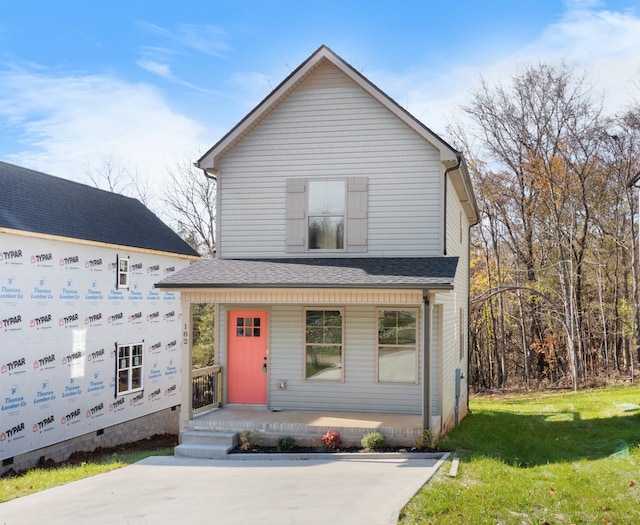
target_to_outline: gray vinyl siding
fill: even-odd
[[[454,288],[453,292],[439,296],[443,309],[443,331],[442,338],[443,344],[442,369],[442,410],[443,420],[450,420],[454,417],[455,405],[455,388],[456,368],[461,368],[465,376],[461,389],[460,407],[466,405],[466,381],[468,377],[467,362],[468,343],[466,335],[466,327],[463,327],[465,334],[464,347],[466,352],[460,360],[460,308],[464,308],[464,317],[463,321],[466,325],[468,316],[469,268],[468,235],[469,224],[464,213],[462,215],[462,242],[460,242],[460,214],[462,206],[451,181],[449,181],[447,196],[447,255],[456,256],[460,258],[454,282]]]
[[[432,416],[440,416],[441,412],[442,394],[441,389],[442,385],[440,381],[441,373],[442,350],[441,343],[441,322],[440,305],[433,305],[432,309],[431,332],[431,371],[430,375],[431,379],[432,411]]]
[[[303,306],[291,305],[287,306],[273,306],[270,310],[270,330],[271,338],[270,361],[270,409],[297,409],[410,413],[419,414],[421,409],[421,384],[384,384],[375,382],[375,364],[376,310],[374,306],[349,306],[345,308],[344,382],[304,380]],[[287,380],[287,390],[278,390],[277,384],[280,379]]]
[[[283,256],[286,252],[286,196],[287,178],[341,178],[366,177],[368,184],[368,225],[366,256],[436,256],[439,249],[439,220],[440,164],[438,151],[356,85],[319,89],[314,88],[295,91],[221,160],[219,183],[221,199],[218,217],[220,224],[219,256],[225,258]],[[347,257],[353,254],[340,252],[336,256]],[[309,256],[305,251],[299,256]]]

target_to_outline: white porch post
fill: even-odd
[[[180,424],[180,430],[186,429],[188,423],[193,417],[192,401],[192,318],[191,303],[186,301],[182,293],[182,323],[181,346],[181,380],[182,384],[181,395]]]
[[[428,291],[424,289],[423,294],[424,307],[423,305],[423,323],[424,327],[423,334],[423,349],[424,349],[422,373],[423,380],[422,383],[423,387],[422,396],[423,401],[422,412],[422,429],[431,430],[432,399],[431,390],[431,317],[431,306]]]

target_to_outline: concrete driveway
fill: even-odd
[[[391,459],[370,458],[293,460],[289,459],[205,460],[166,456],[149,458],[127,467],[0,504],[0,525],[108,524],[155,525],[168,523],[209,524],[306,524],[395,524],[402,507],[435,472],[444,459],[417,459],[400,457]]]

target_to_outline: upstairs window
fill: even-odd
[[[117,289],[129,289],[129,274],[130,262],[129,257],[117,257]]]
[[[345,182],[337,180],[326,180],[322,181],[309,181],[308,228],[309,250],[344,250],[345,212]]]
[[[286,183],[286,253],[314,252],[319,250],[358,253],[367,253],[368,211],[368,177],[350,177],[340,180],[289,178]]]
[[[117,364],[117,395],[120,395],[141,390],[143,386],[143,378],[142,374],[143,368],[143,343],[136,343],[134,344],[117,345],[117,352],[118,357]]]

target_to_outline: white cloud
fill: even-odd
[[[438,133],[443,133],[447,123],[460,115],[459,107],[469,101],[472,90],[478,87],[481,76],[492,86],[506,83],[524,67],[544,62],[557,64],[563,59],[579,76],[584,72],[588,80],[594,87],[594,99],[605,97],[605,111],[609,114],[624,110],[627,105],[640,98],[638,86],[640,74],[640,17],[632,10],[617,12],[599,9],[600,2],[589,0],[566,1],[567,10],[560,20],[550,25],[529,45],[505,55],[502,59],[493,63],[467,63],[459,61],[435,74],[430,70],[415,70],[400,76],[379,70],[370,76],[381,88],[395,98],[397,102]]]
[[[142,68],[148,71],[168,80],[174,80],[175,78],[171,71],[170,65],[166,64],[162,64],[156,61],[152,60],[144,59],[139,59],[136,63]]]
[[[138,25],[155,37],[161,45],[146,45],[140,48],[141,57],[136,63],[139,67],[168,81],[201,93],[221,96],[219,92],[206,88],[201,87],[180,77],[173,71],[180,70],[180,60],[190,60],[193,56],[204,55],[218,58],[222,57],[229,47],[224,40],[226,36],[225,32],[216,26],[186,24],[179,24],[175,30],[171,30],[143,21],[138,21]]]
[[[230,95],[233,98],[247,110],[252,109],[276,87],[269,76],[262,73],[250,72],[244,73],[234,73],[229,80],[229,85],[231,86]]]
[[[202,143],[203,126],[171,109],[160,93],[154,88],[145,84],[131,84],[107,75],[73,75],[39,71],[31,69],[0,71],[0,119],[19,139],[22,151],[9,155],[5,160],[66,178],[86,182],[87,165],[97,166],[105,156],[112,157],[153,185],[166,174],[166,169],[187,158],[192,158]]]
[[[576,68],[585,71],[592,82],[597,85],[605,96],[605,107],[609,113],[622,110],[631,101],[634,94],[633,79],[638,77],[640,70],[640,18],[634,11],[616,12],[605,10],[596,11],[580,7],[568,11],[562,20],[546,29],[538,40],[522,52],[522,58],[552,60],[565,59],[569,65],[575,64]]]
[[[224,30],[216,26],[211,25],[179,24],[175,30],[171,30],[143,21],[138,21],[139,25],[153,34],[185,51],[189,50],[193,50],[207,55],[219,57],[229,50],[229,47],[225,40],[228,36]]]

